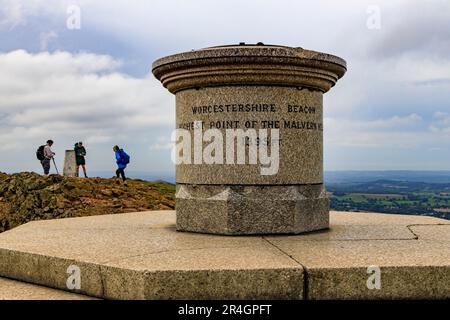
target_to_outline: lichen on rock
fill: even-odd
[[[151,182],[135,179],[128,179],[127,186],[115,184],[115,179],[93,178],[83,178],[65,177],[57,175],[43,176],[33,172],[21,172],[23,173],[10,174],[0,173],[0,233],[29,221],[73,217],[152,210],[174,210],[175,202],[174,197],[175,185],[163,182]]]

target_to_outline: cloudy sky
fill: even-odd
[[[325,170],[374,170],[381,169],[450,170],[450,1],[442,0],[349,0],[343,1],[327,0],[305,1],[283,0],[149,0],[107,0],[0,0],[0,151],[2,155],[0,171],[13,172],[27,170],[40,171],[40,164],[35,158],[35,149],[50,137],[54,139],[58,163],[62,167],[63,152],[79,139],[88,146],[90,170],[106,171],[114,169],[111,147],[115,144],[124,145],[133,157],[132,170],[150,172],[163,177],[173,174],[173,166],[170,160],[170,135],[174,125],[174,98],[150,74],[150,65],[156,58],[183,51],[224,44],[263,42],[300,47],[336,54],[348,62],[348,73],[324,99],[325,133]],[[79,9],[81,20],[74,20]]]

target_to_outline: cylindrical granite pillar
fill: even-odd
[[[162,58],[153,63],[153,73],[171,93],[176,95],[177,156],[176,175],[176,209],[178,230],[232,235],[247,234],[293,234],[329,228],[329,201],[323,186],[323,121],[322,96],[346,73],[346,64],[344,60],[333,55],[292,47],[261,45],[222,46],[187,52]]]

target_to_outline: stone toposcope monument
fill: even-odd
[[[234,235],[247,234],[293,234],[329,228],[329,200],[323,185],[323,95],[346,73],[346,62],[341,58],[328,54],[297,48],[259,44],[255,45],[235,45],[214,47],[167,56],[154,62],[152,67],[154,76],[176,97],[176,208],[177,230]]]

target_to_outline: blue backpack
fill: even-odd
[[[130,156],[122,149],[120,149],[120,153],[121,161],[122,164],[129,164],[130,160]]]

